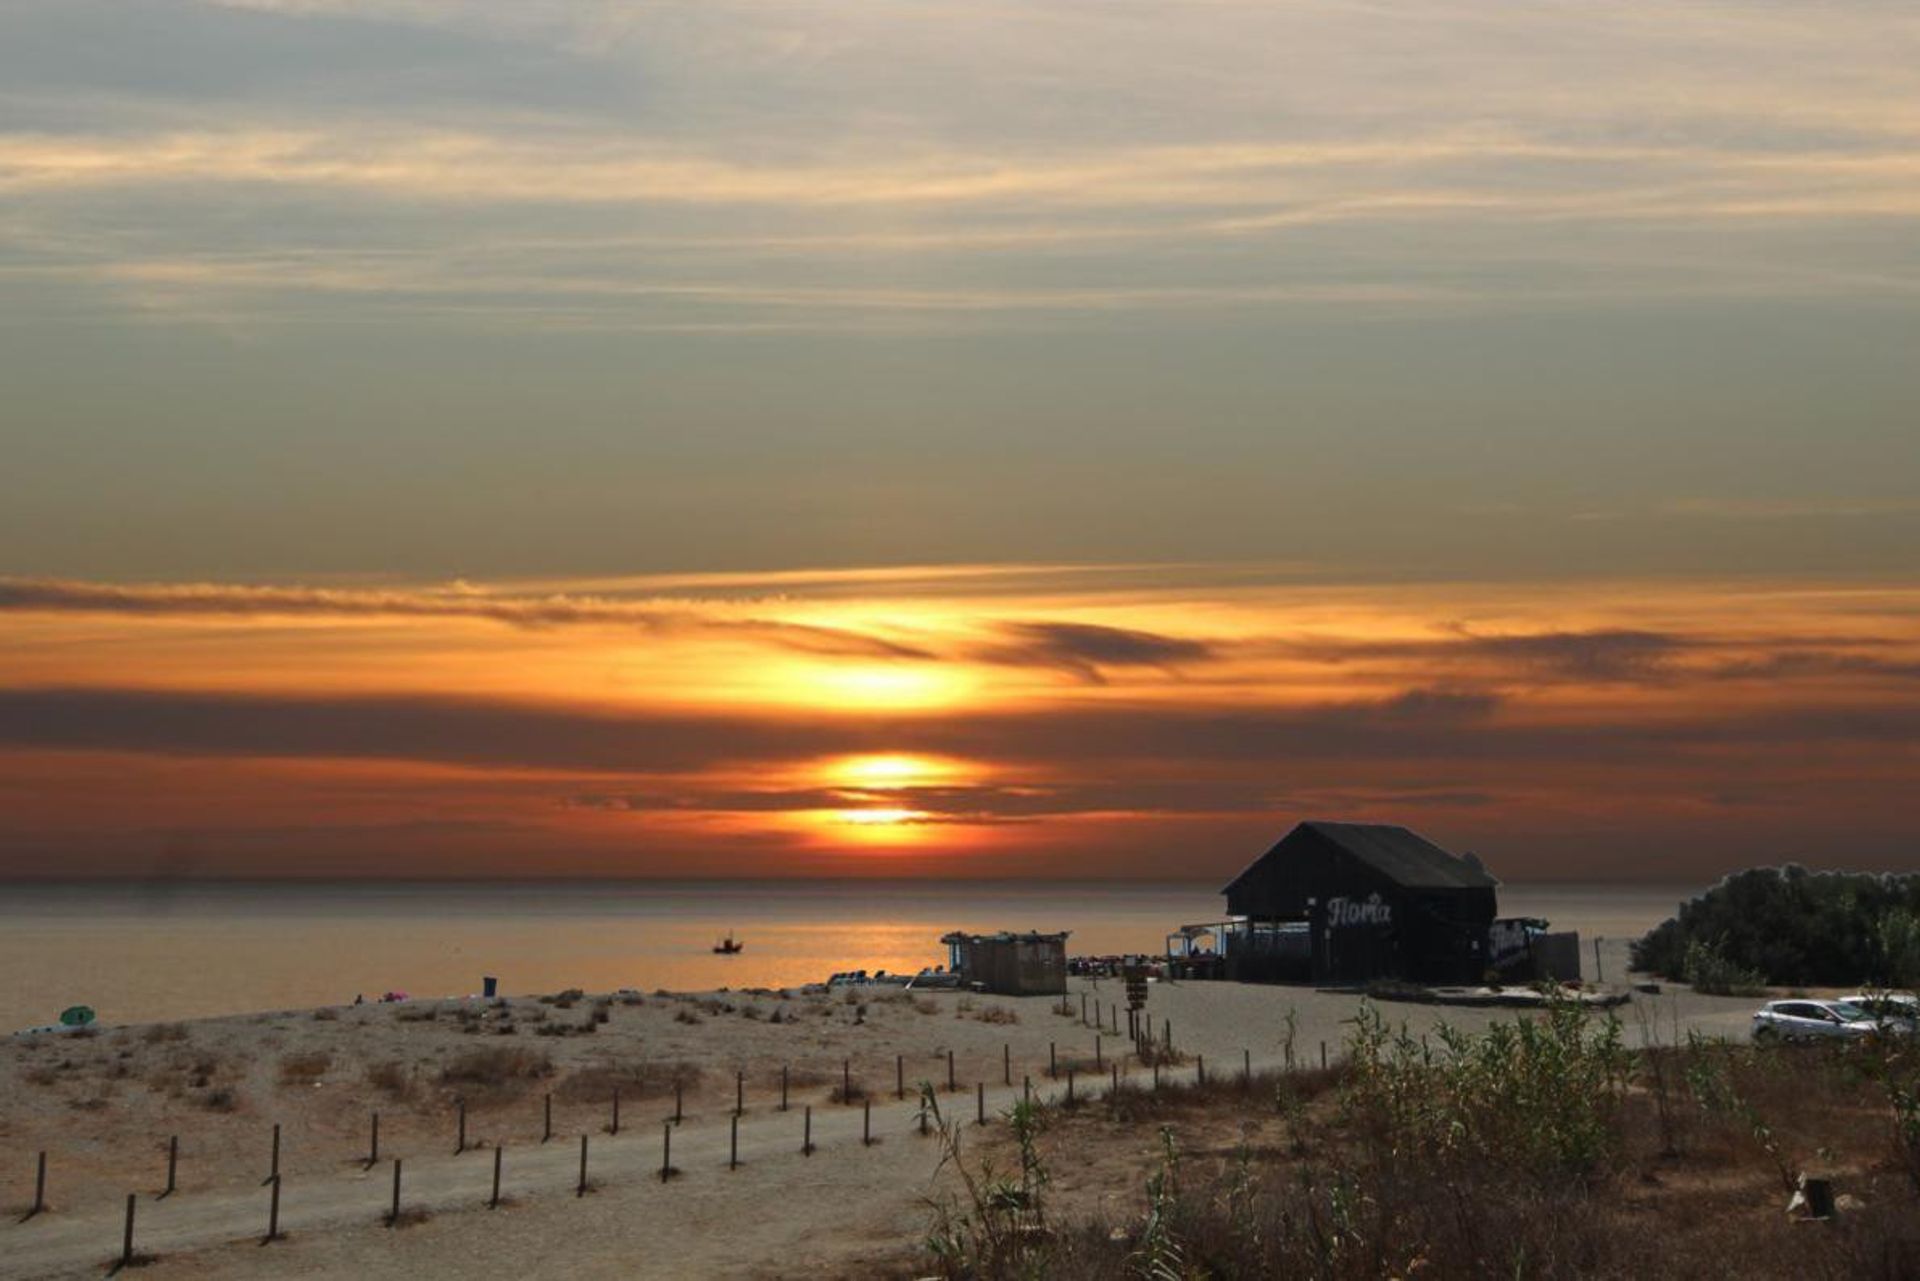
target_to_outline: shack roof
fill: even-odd
[[[978,934],[954,930],[940,939],[943,944],[993,942],[1064,942],[1070,935],[1070,931],[1050,933],[1029,932],[1019,933],[1004,931],[992,934]]]
[[[1497,887],[1498,883],[1475,859],[1457,856],[1404,827],[1387,824],[1365,824],[1305,820],[1246,869],[1221,892],[1229,893],[1257,866],[1280,851],[1290,841],[1303,832],[1313,834],[1396,883],[1409,888],[1436,889],[1472,889]]]

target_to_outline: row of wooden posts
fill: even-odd
[[[260,1185],[269,1189],[268,1224],[263,1244],[282,1239],[279,1227],[282,1179],[280,1170],[281,1125],[272,1126],[268,1175]],[[674,1115],[662,1123],[662,1183],[681,1173],[672,1163],[672,1134],[684,1118],[683,1084],[676,1082]],[[739,1168],[738,1140],[739,1122],[745,1111],[745,1072],[737,1072],[735,1107],[730,1117],[728,1170]],[[1133,1019],[1136,1052],[1150,1061],[1153,1089],[1161,1087],[1161,1056],[1144,1053],[1152,1044],[1150,1023]],[[48,1153],[43,1150],[37,1154],[34,1201],[26,1217],[31,1218],[47,1210]],[[127,1194],[120,1266],[134,1263],[134,1230],[138,1194]],[[392,1159],[391,1200],[385,1223],[395,1227],[402,1220],[402,1157]],[[155,1197],[162,1200],[176,1192],[180,1142],[177,1135],[169,1137],[165,1187]],[[1110,1090],[1117,1096],[1122,1086],[1120,1062],[1106,1063],[1102,1035],[1095,1036],[1095,1070],[1110,1070]],[[497,1208],[500,1201],[505,1146],[495,1144],[488,1209]],[[590,1190],[588,1174],[589,1136],[582,1132],[576,1197]],[[456,1103],[456,1155],[468,1150],[465,1099]],[[379,1162],[380,1113],[371,1113],[369,1152],[365,1164],[368,1169]],[[804,1105],[801,1154],[809,1157],[817,1150],[812,1138],[812,1105]],[[872,1146],[871,1098],[863,1098],[862,1146]],[[543,1099],[543,1144],[553,1139],[552,1094]],[[779,1111],[790,1111],[790,1067],[782,1065]],[[976,1080],[976,1124],[986,1125],[985,1082]],[[843,1060],[842,1103],[852,1103],[851,1059]],[[620,1133],[620,1094],[614,1090],[608,1133]],[[905,1098],[904,1055],[896,1055],[896,1099]],[[1065,1075],[1067,1104],[1076,1100],[1076,1068],[1069,1064]],[[947,1054],[947,1090],[958,1091],[954,1051]],[[1003,1084],[1012,1086],[1011,1044],[1003,1046]],[[1049,1042],[1048,1076],[1060,1077],[1057,1043]],[[1252,1075],[1250,1050],[1243,1050],[1242,1081],[1250,1086]],[[929,1110],[923,1106],[918,1113],[918,1133],[929,1134]],[[1196,1083],[1207,1084],[1204,1055],[1196,1057]],[[1161,1047],[1172,1048],[1171,1022],[1163,1023]],[[1023,1077],[1023,1101],[1032,1102],[1032,1077]],[[1327,1043],[1319,1043],[1321,1068],[1328,1066]]]
[[[280,1181],[281,1127],[277,1122],[271,1130],[269,1170],[261,1185],[272,1188],[276,1208]],[[745,1110],[745,1072],[736,1073],[736,1101],[731,1117],[730,1168],[737,1168],[738,1123]],[[43,1150],[37,1156],[34,1199],[26,1218],[45,1212],[49,1154]],[[155,1199],[165,1199],[178,1189],[179,1137],[169,1137],[165,1184]],[[664,1124],[666,1156],[670,1157],[671,1129],[684,1120],[684,1087],[676,1082],[674,1114]],[[1119,1062],[1107,1063],[1101,1035],[1094,1042],[1095,1071],[1111,1068],[1111,1087],[1116,1093],[1121,1085]],[[456,1100],[456,1155],[469,1150],[465,1099]],[[365,1165],[368,1169],[380,1161],[380,1112],[370,1115],[370,1143]],[[553,1100],[550,1092],[543,1097],[543,1144],[553,1139]],[[621,1095],[614,1089],[607,1132],[617,1136],[621,1130]],[[790,1067],[782,1065],[779,1111],[790,1111]],[[843,1060],[842,1102],[849,1105],[853,1102],[851,1059]],[[905,1099],[904,1056],[896,1056],[896,1099]],[[947,1091],[958,1091],[954,1051],[947,1051]],[[811,1154],[811,1105],[805,1107],[802,1153]],[[1060,1079],[1057,1043],[1049,1042],[1048,1077]],[[984,1082],[976,1082],[977,1121],[986,1122]],[[864,1099],[863,1143],[871,1143],[871,1099]],[[1010,1044],[1003,1047],[1003,1084],[1012,1086]],[[1066,1071],[1067,1101],[1075,1100],[1076,1070],[1071,1064]],[[1251,1050],[1243,1050],[1243,1081],[1251,1082]],[[495,1197],[489,1204],[496,1203],[502,1147],[495,1145]],[[1153,1087],[1160,1087],[1160,1056],[1151,1056]],[[1196,1056],[1197,1083],[1206,1084],[1205,1056]],[[1032,1101],[1031,1076],[1023,1079],[1023,1099]],[[1328,1062],[1327,1043],[1320,1042],[1320,1060],[1323,1070]],[[1170,1023],[1163,1026],[1162,1045],[1171,1045]],[[663,1179],[671,1176],[670,1161],[663,1158]],[[399,1185],[399,1158],[395,1158],[395,1190]],[[926,1127],[926,1110],[921,1111],[922,1133]],[[581,1137],[584,1169],[586,1135]],[[277,1235],[270,1223],[269,1241]]]

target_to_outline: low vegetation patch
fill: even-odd
[[[332,1064],[332,1054],[318,1051],[287,1055],[280,1060],[279,1075],[282,1084],[292,1086],[310,1086],[324,1075]]]
[[[556,1096],[568,1102],[596,1102],[608,1100],[617,1088],[624,1098],[643,1098],[671,1095],[677,1085],[684,1089],[698,1088],[706,1073],[699,1067],[683,1061],[659,1061],[608,1058],[576,1069],[559,1082],[555,1090]]]
[[[396,1101],[410,1100],[417,1093],[417,1071],[411,1066],[396,1059],[369,1065],[365,1078],[370,1086]]]
[[[1920,1271],[1920,1055],[1873,1045],[1760,1048],[1703,1039],[1632,1053],[1615,1022],[1563,1004],[1474,1034],[1440,1031],[1422,1042],[1364,1010],[1336,1068],[1212,1078],[1153,1091],[1135,1075],[1118,1097],[1059,1109],[1017,1104],[990,1145],[970,1133],[960,1154],[966,1118],[945,1118],[946,1164],[960,1191],[937,1207],[923,1251],[897,1275],[961,1278],[1139,1278],[1618,1277],[1746,1274],[1821,1277],[1905,1277]],[[1782,1212],[1802,1173],[1830,1178],[1842,1204],[1833,1224],[1799,1224]],[[1132,1204],[1114,1209],[1114,1171],[1129,1168],[1138,1180]]]
[[[548,1054],[528,1048],[513,1046],[469,1050],[455,1057],[443,1066],[439,1074],[440,1083],[474,1102],[502,1101],[521,1096],[534,1083],[553,1074],[554,1066]]]

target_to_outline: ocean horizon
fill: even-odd
[[[104,1024],[143,1023],[373,1000],[390,989],[422,998],[477,994],[490,975],[508,995],[578,988],[588,991],[796,987],[848,968],[907,973],[945,962],[940,936],[950,930],[1068,930],[1070,954],[1157,953],[1176,926],[1222,917],[1221,880],[1118,882],[888,880],[344,881],[13,882],[0,889],[0,963],[9,977],[0,994],[0,1029],[51,1023],[70,1004],[90,1005]],[[1697,890],[1687,886],[1535,883],[1502,886],[1502,915],[1543,917],[1588,939],[1626,940],[1654,926]],[[711,947],[729,934],[746,945],[738,955],[716,955]]]

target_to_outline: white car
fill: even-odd
[[[1751,1034],[1756,1043],[1786,1040],[1855,1039],[1875,1035],[1881,1031],[1881,1025],[1871,1013],[1847,1002],[1823,999],[1789,999],[1769,1002],[1753,1015]]]
[[[1895,1032],[1909,1035],[1920,1029],[1920,997],[1907,993],[1887,991],[1858,993],[1842,996],[1838,1000],[1862,1010]]]

